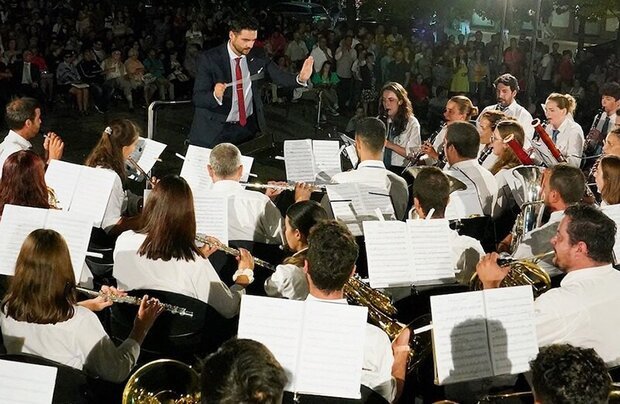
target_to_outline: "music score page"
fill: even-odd
[[[52,403],[57,373],[57,368],[53,367],[5,360],[0,360],[0,401],[8,403],[39,404]]]

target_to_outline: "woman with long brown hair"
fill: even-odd
[[[26,150],[13,153],[6,160],[3,166],[2,173],[2,177],[0,181],[0,215],[2,215],[5,205],[9,204],[21,206],[47,209],[50,208],[49,192],[45,182],[45,163],[41,157],[31,151]]]
[[[612,155],[602,157],[595,174],[595,179],[598,190],[601,195],[601,206],[610,205],[614,205],[620,203],[620,157]]]
[[[118,348],[108,336],[98,318],[91,310],[109,306],[112,302],[98,301],[77,302],[75,277],[67,244],[61,235],[53,230],[39,229],[29,234],[23,243],[16,262],[14,276],[11,280],[8,291],[0,307],[0,323],[4,344],[9,354],[22,353],[34,354],[85,371],[90,375],[114,382],[120,382],[126,379],[137,360],[143,340],[162,309],[158,301],[144,296],[142,300],[130,335]]]
[[[209,304],[225,317],[230,318],[238,313],[241,296],[245,287],[252,281],[250,275],[254,265],[252,257],[247,250],[241,249],[241,256],[239,262],[239,275],[230,289],[223,283],[207,258],[216,249],[207,244],[201,248],[196,247],[196,222],[192,191],[184,179],[175,175],[169,175],[162,178],[155,186],[150,194],[142,214],[142,222],[136,231],[127,231],[118,237],[114,252],[114,264],[113,275],[117,279],[119,287],[126,289],[148,288],[169,291],[197,298]]]
[[[136,205],[130,201],[139,198],[126,190],[127,178],[125,167],[125,162],[134,150],[139,139],[140,129],[135,123],[127,119],[118,119],[112,121],[103,131],[100,139],[85,161],[85,166],[108,169],[115,172],[116,176],[113,188],[101,226],[108,234],[114,236],[129,228],[135,228],[136,219],[130,220],[125,215],[129,213],[134,214],[138,212],[128,212],[126,207]]]
[[[414,116],[412,106],[405,89],[402,85],[396,82],[388,82],[383,87],[381,91],[381,102],[379,106],[379,118],[383,120],[386,124],[388,129],[384,155],[384,164],[387,169],[394,167],[392,170],[400,174],[406,163],[405,157],[418,151],[421,144],[420,129],[420,125],[418,121]]]
[[[265,281],[265,290],[268,296],[287,298],[293,300],[304,300],[308,294],[308,286],[305,274],[303,270],[308,244],[307,239],[311,228],[320,221],[329,219],[325,209],[315,201],[308,200],[298,202],[290,206],[286,213],[284,235],[289,250],[295,254],[284,260],[283,264],[277,266],[274,274]]]

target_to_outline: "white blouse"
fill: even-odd
[[[394,143],[404,148],[407,153],[411,150],[418,151],[421,145],[420,124],[416,117],[411,114],[405,128],[399,135],[390,140]],[[392,152],[391,163],[392,166],[397,166],[402,167],[406,165],[405,158],[401,156],[396,152]]]

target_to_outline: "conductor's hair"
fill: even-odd
[[[449,201],[450,187],[448,178],[438,167],[428,167],[422,169],[418,174],[415,179],[412,190],[413,198],[417,199],[426,216],[431,209],[435,209],[432,218],[443,218],[445,215],[445,210]]]
[[[226,342],[214,353],[208,356],[204,361],[201,376],[202,404],[230,404],[243,403],[266,404],[276,404],[281,402],[283,391],[287,381],[286,373],[270,351],[261,343],[253,340],[245,339],[231,339]]]
[[[593,349],[575,347],[568,344],[556,344],[541,348],[535,359],[530,362],[530,367],[532,374],[532,385],[536,401],[543,404],[558,404],[562,403],[585,404],[598,404],[607,403],[611,385],[611,379],[604,362]]]
[[[477,157],[478,153],[480,140],[479,139],[479,135],[475,126],[468,122],[457,121],[447,126],[446,137],[446,148],[452,145],[461,157],[473,159]]]
[[[308,238],[307,262],[308,266],[308,275],[315,287],[324,292],[328,293],[342,290],[352,273],[358,254],[359,249],[354,237],[344,224],[334,220],[322,222],[313,227]]]
[[[595,262],[609,263],[613,262],[613,250],[617,228],[614,221],[597,208],[586,204],[577,204],[569,207],[565,210],[565,217],[570,219],[567,229],[570,244],[575,245],[580,242],[586,243],[588,251],[588,257]]]
[[[241,165],[241,154],[238,148],[234,145],[230,143],[220,143],[213,148],[210,154],[209,163],[215,175],[221,178],[226,178],[235,174]]]
[[[382,121],[374,117],[367,117],[359,121],[356,127],[355,134],[356,140],[361,141],[369,151],[377,153],[383,150],[386,138],[386,126]]]
[[[243,30],[257,31],[259,29],[259,25],[258,21],[254,18],[246,15],[238,15],[230,22],[230,31],[237,33],[241,32]]]
[[[518,81],[514,75],[507,73],[501,75],[495,79],[494,84],[493,82],[495,89],[500,84],[510,87],[511,91],[519,91],[519,86]]]
[[[28,97],[23,97],[21,98],[15,98],[6,105],[5,112],[5,118],[8,128],[15,131],[22,129],[25,125],[27,120],[34,120],[36,115],[36,109],[41,107],[36,99]]]
[[[549,186],[551,190],[557,191],[565,204],[572,204],[580,202],[584,195],[585,191],[585,178],[582,171],[578,168],[569,165],[565,163],[561,163],[550,168]]]

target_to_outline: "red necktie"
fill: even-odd
[[[235,72],[236,76],[235,80],[237,81],[236,90],[238,101],[239,119],[239,123],[241,126],[245,126],[247,122],[245,103],[244,96],[242,76],[242,73],[240,64],[241,58],[235,58],[236,64]]]

